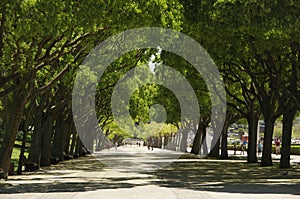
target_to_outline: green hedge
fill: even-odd
[[[291,154],[294,155],[300,155],[300,145],[291,145]],[[233,150],[233,145],[228,145],[228,150]],[[273,153],[275,153],[275,145],[273,145],[272,148]],[[237,149],[239,152],[240,148],[240,145],[237,145]]]
[[[296,155],[300,155],[300,145],[292,145],[291,148],[291,154]]]

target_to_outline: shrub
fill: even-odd
[[[300,155],[300,145],[292,145],[291,148],[291,154],[294,155]]]

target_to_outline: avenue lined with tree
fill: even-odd
[[[132,28],[147,27],[160,27],[172,29],[188,35],[204,47],[216,64],[222,76],[227,96],[224,100],[227,104],[226,118],[221,136],[209,155],[214,157],[228,159],[227,136],[229,126],[241,119],[247,120],[249,138],[247,152],[247,163],[257,163],[257,129],[259,120],[263,119],[265,123],[261,166],[271,166],[274,123],[280,117],[282,121],[282,146],[280,168],[290,168],[290,161],[292,130],[293,122],[300,109],[300,2],[295,0],[267,2],[259,0],[242,2],[228,0],[198,1],[194,0],[106,1],[101,0],[81,2],[74,1],[18,0],[13,1],[1,0],[0,29],[0,66],[1,70],[0,81],[0,178],[7,178],[11,165],[12,154],[17,138],[21,143],[21,149],[18,173],[22,173],[22,165],[27,165],[26,170],[32,170],[89,153],[90,146],[84,146],[76,131],[72,111],[72,91],[75,77],[80,65],[91,50],[110,36]],[[191,153],[198,155],[205,147],[206,130],[210,126],[211,104],[210,93],[202,77],[188,61],[176,55],[158,48],[159,49],[137,49],[120,57],[109,66],[99,82],[96,97],[96,108],[99,125],[106,137],[114,143],[131,136],[133,132],[122,132],[115,122],[111,109],[111,99],[114,87],[127,71],[141,65],[148,65],[151,59],[155,66],[154,72],[159,74],[164,64],[172,67],[183,75],[189,82],[197,97],[201,113],[199,120],[180,121],[180,107],[175,95],[169,90],[161,85],[147,84],[132,95],[129,109],[133,120],[140,126],[148,124],[150,105],[159,104],[165,107],[167,118],[163,130],[152,135],[157,147],[164,148],[163,145],[172,141],[178,143],[179,151],[186,152],[188,132],[183,130],[182,125],[195,132]],[[86,72],[86,79],[96,78],[92,72]],[[97,143],[96,149],[101,150],[107,143]],[[176,146],[171,146],[167,149],[176,150]]]

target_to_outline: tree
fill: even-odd
[[[264,135],[264,149],[262,165],[266,166],[272,164],[271,151],[274,120],[281,114],[280,106],[278,88],[284,88],[286,91],[285,100],[287,95],[299,107],[297,96],[299,99],[299,91],[290,91],[291,86],[285,80],[290,77],[290,73],[286,72],[282,72],[285,66],[289,72],[293,62],[281,62],[291,55],[291,44],[293,44],[294,53],[299,39],[299,18],[297,10],[299,7],[299,3],[295,1],[285,2],[269,2],[259,1],[251,2],[229,1],[203,1],[199,3],[191,0],[183,2],[185,12],[186,28],[186,32],[198,40],[208,51],[216,62],[218,66],[222,67],[226,66],[225,71],[225,80],[228,76],[228,70],[233,71],[229,74],[238,76],[233,81],[240,81],[243,94],[242,100],[239,104],[246,104],[250,109],[242,112],[247,113],[247,119],[249,123],[250,140],[248,162],[256,162],[255,147],[256,147],[255,134],[255,124],[258,119],[260,108],[266,122],[266,131]],[[231,96],[236,98],[241,96],[234,93]],[[230,77],[228,86],[233,83]],[[285,139],[289,140],[289,134]],[[288,141],[285,146],[289,146]]]
[[[96,1],[80,2],[66,1],[62,2],[50,1],[17,1],[13,2],[1,1],[1,18],[0,39],[1,73],[0,82],[1,88],[0,92],[1,102],[5,101],[4,112],[7,116],[5,127],[6,134],[4,136],[0,151],[1,156],[0,163],[0,167],[4,169],[4,177],[6,178],[11,155],[16,135],[23,113],[26,104],[34,102],[37,97],[52,88],[55,83],[61,80],[70,68],[77,68],[82,59],[98,42],[102,41],[109,35],[126,29],[159,22],[163,26],[169,26],[180,27],[180,14],[172,15],[179,12],[181,6],[177,3],[161,2],[154,0],[146,4],[146,1],[111,1],[105,2],[98,0]],[[167,10],[172,10],[172,12],[164,12]],[[125,16],[129,16],[130,20]],[[146,10],[151,11],[151,14]]]
[[[18,1],[10,3],[3,2],[2,16],[5,20],[2,25],[2,41],[4,45],[1,48],[3,61],[1,66],[2,70],[1,82],[3,90],[1,91],[0,96],[7,98],[5,109],[7,109],[6,132],[0,151],[4,158],[0,158],[0,165],[4,170],[4,178],[6,178],[13,146],[25,105],[31,100],[40,94],[51,88],[54,83],[61,79],[73,63],[77,61],[77,56],[82,51],[79,43],[93,32],[90,32],[86,34],[81,31],[79,26],[76,30],[72,21],[75,10],[70,10],[70,12],[64,12],[64,9],[70,9],[73,7],[67,2],[60,3],[51,1],[45,2],[26,2]],[[46,16],[45,10],[52,11]],[[64,28],[69,26],[69,30]]]
[[[267,166],[272,164],[271,153],[271,149],[274,121],[281,114],[280,105],[278,101],[278,91],[279,85],[278,76],[282,80],[289,77],[290,73],[282,73],[285,66],[288,68],[292,65],[286,65],[282,62],[287,56],[290,44],[299,39],[297,32],[299,31],[299,19],[291,23],[291,19],[297,18],[298,13],[296,11],[300,3],[292,1],[287,3],[280,2],[272,3],[267,3],[262,1],[241,3],[241,2],[220,1],[215,4],[219,17],[218,20],[221,27],[225,27],[225,36],[221,38],[226,41],[235,40],[234,43],[229,41],[233,49],[238,50],[238,47],[242,47],[243,51],[240,51],[239,55],[247,55],[236,59],[240,66],[240,70],[249,75],[253,84],[253,90],[255,90],[255,96],[258,100],[266,123],[264,138],[264,146],[262,162],[262,166]],[[238,12],[239,17],[235,17]],[[281,75],[278,74],[280,70]]]

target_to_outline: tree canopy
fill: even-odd
[[[17,0],[13,1],[3,0],[0,4],[0,134],[0,168],[4,169],[3,178],[7,177],[12,153],[18,132],[22,132],[25,138],[30,131],[30,148],[28,158],[40,167],[82,153],[82,148],[93,149],[94,142],[86,143],[77,134],[72,112],[72,91],[78,70],[84,67],[82,63],[91,50],[111,36],[127,30],[142,27],[161,27],[171,29],[186,34],[202,45],[216,64],[222,76],[227,94],[226,101],[228,105],[226,119],[222,134],[222,148],[227,147],[227,133],[229,125],[242,117],[247,119],[249,140],[248,147],[248,162],[257,162],[256,150],[257,146],[257,125],[260,118],[264,119],[265,125],[262,166],[272,165],[272,148],[274,125],[276,118],[283,117],[281,167],[289,167],[292,126],[293,120],[300,109],[300,91],[299,86],[300,66],[300,2],[295,0],[273,2],[258,0],[248,1],[226,0],[201,1],[191,0],[149,0],[110,1],[96,0],[91,1]],[[94,107],[97,114],[98,125],[92,128],[102,128],[103,135],[97,135],[97,146],[99,150],[121,138],[132,136],[134,129],[130,129],[126,132],[119,126],[112,112],[113,91],[128,72],[136,68],[143,67],[159,77],[167,76],[174,81],[180,82],[181,75],[189,84],[195,93],[200,110],[200,117],[195,121],[189,118],[182,122],[180,104],[176,95],[169,89],[157,83],[143,83],[150,82],[151,77],[126,80],[132,83],[137,82],[142,86],[132,92],[127,108],[136,127],[145,128],[152,122],[158,131],[142,138],[153,137],[158,140],[156,144],[163,148],[162,140],[180,145],[180,150],[186,151],[188,134],[191,130],[195,135],[192,152],[199,155],[207,134],[206,129],[215,125],[211,123],[212,106],[211,93],[203,77],[187,60],[157,46],[156,49],[136,49],[117,58],[104,72],[98,83]],[[87,67],[84,74],[80,78],[80,82],[97,81],[97,75]],[[86,117],[82,118],[81,125],[85,126],[89,117],[89,111]],[[192,103],[193,96],[185,96],[186,104]],[[165,122],[154,113],[166,114]],[[82,95],[89,85],[82,84]],[[165,69],[171,66],[176,72]],[[181,127],[189,127],[186,131]],[[127,90],[126,84],[122,89]]]

